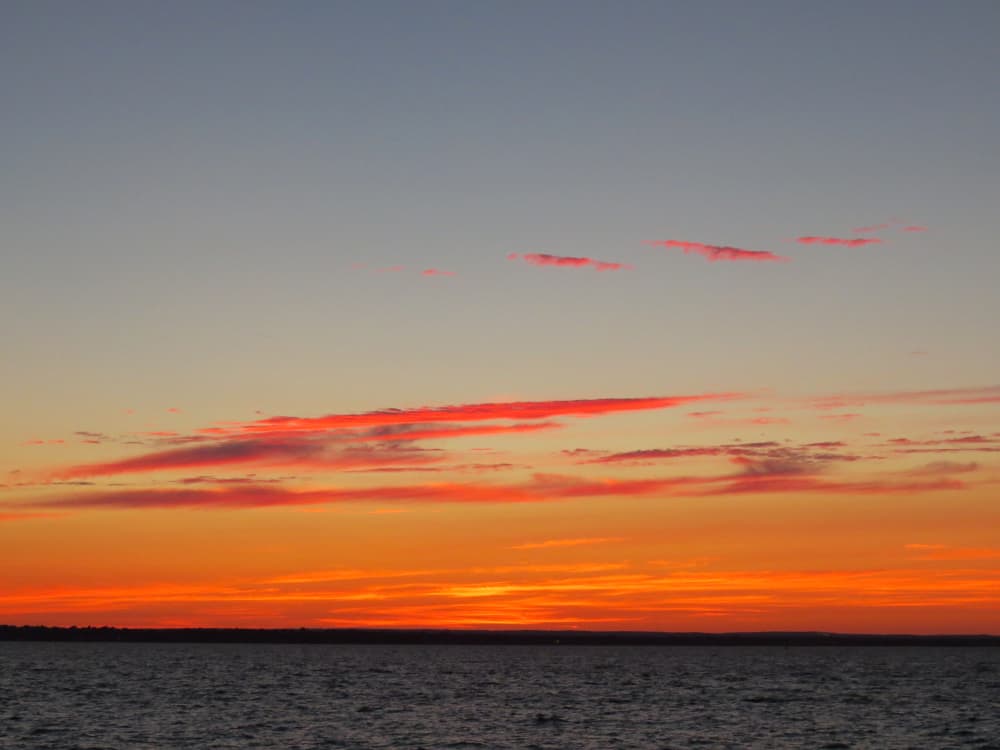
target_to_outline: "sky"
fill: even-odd
[[[1000,268],[995,225],[1000,196],[1000,100],[995,96],[1000,8],[995,2],[730,2],[48,2],[5,2],[0,33],[0,399],[0,623],[86,626],[399,627],[707,631],[793,630],[1000,634]]]

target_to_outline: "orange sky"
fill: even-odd
[[[181,429],[69,436],[21,445],[26,467],[11,475],[0,529],[6,584],[0,594],[0,620],[18,624],[268,626],[410,626],[714,631],[811,630],[854,632],[999,632],[1000,513],[995,498],[1000,435],[972,428],[1000,399],[996,388],[838,396],[864,417],[830,421],[832,398],[784,399],[773,395],[727,393],[633,399],[491,402],[288,418],[263,417]],[[969,417],[969,428],[883,433],[873,429],[902,411],[913,423],[933,422],[938,410]]]

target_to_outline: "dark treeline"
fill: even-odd
[[[840,634],[805,632],[731,633],[727,634],[632,632],[444,630],[430,629],[305,629],[186,628],[155,629],[143,628],[19,626],[0,625],[0,640],[15,641],[128,642],[161,643],[263,643],[314,644],[401,644],[498,645],[648,645],[674,646],[691,645],[738,646],[1000,646],[1000,636],[978,635],[919,635]]]

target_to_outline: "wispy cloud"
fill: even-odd
[[[451,277],[456,275],[456,272],[432,268],[429,268],[422,271],[421,275],[426,277],[439,276]]]
[[[219,443],[161,451],[110,462],[82,464],[53,471],[50,476],[56,479],[64,479],[192,469],[202,469],[249,464],[264,468],[309,468],[330,470],[399,464],[426,463],[444,460],[444,455],[394,446],[332,448],[321,442],[304,439],[290,440],[258,440],[254,439]]]
[[[706,258],[710,262],[727,261],[788,262],[789,258],[781,256],[769,251],[749,250],[731,246],[714,245],[690,241],[670,240],[648,241],[644,244],[680,249],[686,254],[698,254]]]
[[[902,227],[902,231],[909,232],[924,232],[928,230],[928,227],[921,225],[909,225]]]
[[[824,245],[836,245],[850,247],[859,247],[872,244],[882,243],[884,241],[879,238],[844,238],[820,236],[801,236],[795,239],[797,243],[809,245],[817,244]]]
[[[78,494],[13,504],[9,506],[27,509],[81,509],[252,508],[374,502],[385,503],[434,503],[481,504],[535,503],[588,498],[619,497],[652,497],[657,499],[755,493],[810,492],[863,495],[965,489],[965,483],[951,477],[919,479],[851,480],[828,479],[817,475],[818,468],[795,458],[753,459],[738,459],[740,472],[719,475],[627,479],[612,477],[594,479],[563,475],[535,474],[530,481],[511,484],[464,482],[450,482],[346,488],[290,489],[277,485],[229,485],[201,488],[161,488],[82,492]]]
[[[868,226],[859,227],[852,229],[853,232],[860,234],[876,232],[886,230],[890,228],[891,224],[887,222]]]
[[[358,413],[336,414],[314,417],[275,416],[251,422],[235,423],[200,430],[203,434],[217,435],[307,432],[400,425],[425,424],[443,422],[473,422],[495,420],[530,420],[569,416],[581,417],[670,408],[697,402],[730,400],[744,397],[741,393],[730,392],[672,396],[665,396],[539,401],[494,402],[399,409],[389,409]]]
[[[812,407],[819,409],[838,409],[869,404],[900,404],[952,406],[957,405],[972,405],[1000,403],[1000,386],[993,386],[927,390],[832,395],[812,400]]]
[[[587,257],[562,256],[540,253],[527,253],[523,254],[511,253],[506,256],[510,260],[515,261],[520,259],[532,265],[571,268],[590,267],[598,271],[608,271],[631,270],[632,266],[623,263],[603,261]]]

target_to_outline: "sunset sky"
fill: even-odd
[[[0,399],[0,624],[148,626],[556,628],[705,631],[788,630],[1000,634],[1000,269],[997,238],[1000,201],[1000,5],[991,0],[844,2],[55,2],[5,2],[0,20]]]

